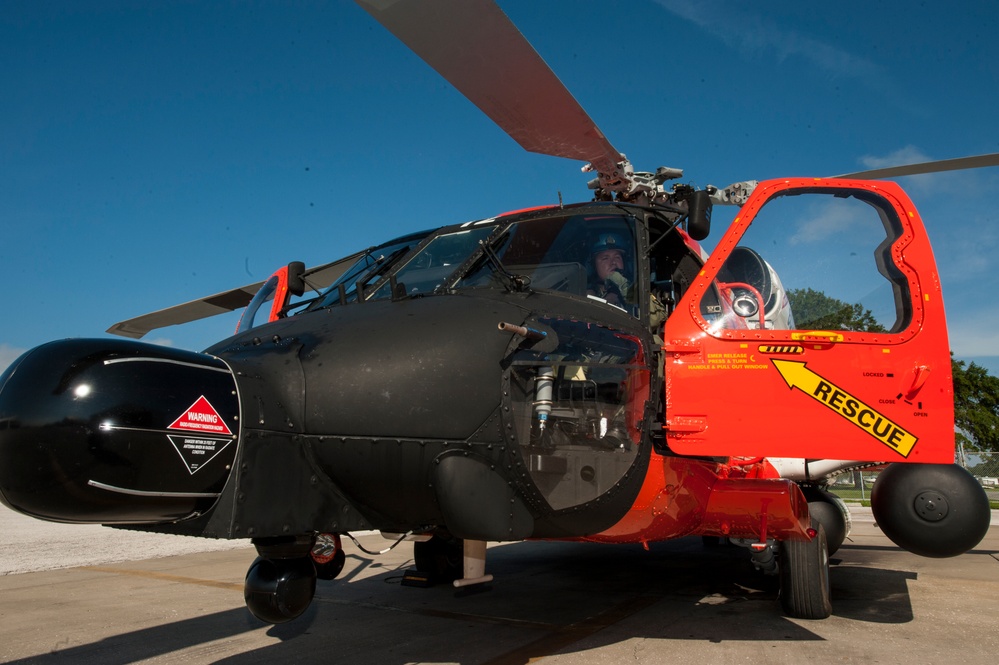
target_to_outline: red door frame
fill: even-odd
[[[755,190],[665,325],[666,436],[670,449],[684,455],[796,457],[897,462],[953,463],[954,456],[953,386],[942,294],[932,251],[918,212],[898,184],[884,182],[799,178],[762,182]],[[902,230],[890,247],[890,258],[906,281],[911,301],[911,317],[906,328],[894,333],[831,331],[727,329],[711,332],[699,306],[725,260],[763,205],[795,189],[803,192],[847,189],[877,195],[886,209],[895,211]]]

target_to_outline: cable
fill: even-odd
[[[411,530],[404,534],[395,542],[387,548],[383,550],[375,552],[376,551],[371,551],[362,546],[357,539],[348,532],[343,533],[363,552],[370,555],[380,555],[388,553],[408,537],[415,532]]]

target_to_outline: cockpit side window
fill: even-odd
[[[240,333],[251,329],[257,325],[261,325],[262,322],[255,321],[263,306],[267,303],[273,303],[281,285],[280,271],[273,275],[261,286],[243,312],[237,325],[236,332]],[[284,268],[281,270],[288,270]]]
[[[662,219],[655,219],[650,225],[650,284],[651,288],[650,307],[650,323],[653,330],[660,331],[665,320],[674,310],[677,304],[700,272],[706,259],[707,255],[697,243],[673,228],[672,223]]]

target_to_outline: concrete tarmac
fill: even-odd
[[[347,565],[338,580],[319,582],[313,606],[298,620],[278,626],[265,625],[250,615],[243,604],[243,576],[256,554],[251,547],[0,576],[0,661],[7,663],[339,663],[377,665],[428,663],[472,665],[675,663],[905,663],[995,663],[999,654],[999,526],[994,526],[976,550],[952,559],[925,559],[899,550],[882,535],[866,510],[858,509],[852,535],[832,560],[833,617],[820,621],[793,620],[780,615],[775,580],[754,572],[745,550],[734,546],[704,547],[699,537],[659,544],[645,552],[641,547],[542,542],[490,545],[487,568],[496,578],[485,590],[457,592],[447,584],[426,589],[401,586],[402,573],[412,565],[412,546],[406,542],[381,557],[365,554],[346,539]],[[376,534],[358,538],[368,550],[380,550],[391,544]]]

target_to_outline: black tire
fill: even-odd
[[[269,559],[258,556],[247,572],[244,584],[244,598],[248,609],[255,617],[267,623],[278,624],[297,618],[309,607],[314,596],[317,578],[311,558],[307,556],[289,559]]]
[[[345,564],[345,551],[339,550],[327,561],[321,562],[313,561],[316,572],[317,578],[326,581],[332,580],[339,576],[343,569]]]
[[[311,554],[312,560],[318,579],[327,581],[335,579],[343,570],[345,563],[345,554],[338,534],[328,534],[322,533],[317,535]]]
[[[781,542],[779,565],[780,587],[780,602],[785,615],[794,618],[815,620],[828,618],[832,613],[829,571],[829,556],[824,527],[816,521],[813,527],[817,529],[817,535],[810,541],[785,541]]]
[[[879,474],[871,494],[871,507],[877,523],[887,537],[900,547],[921,556],[939,558],[959,555],[973,548],[982,540],[989,528],[991,516],[988,498],[983,488],[964,468],[951,464],[898,464],[890,465]]]
[[[422,573],[430,575],[434,582],[446,582],[461,578],[463,574],[463,542],[457,538],[436,534],[428,541],[415,541],[414,546],[414,559],[417,570]]]
[[[808,502],[809,512],[812,522],[821,524],[825,530],[828,552],[831,556],[842,546],[848,534],[847,518],[836,496],[815,487],[802,487],[805,498]]]

